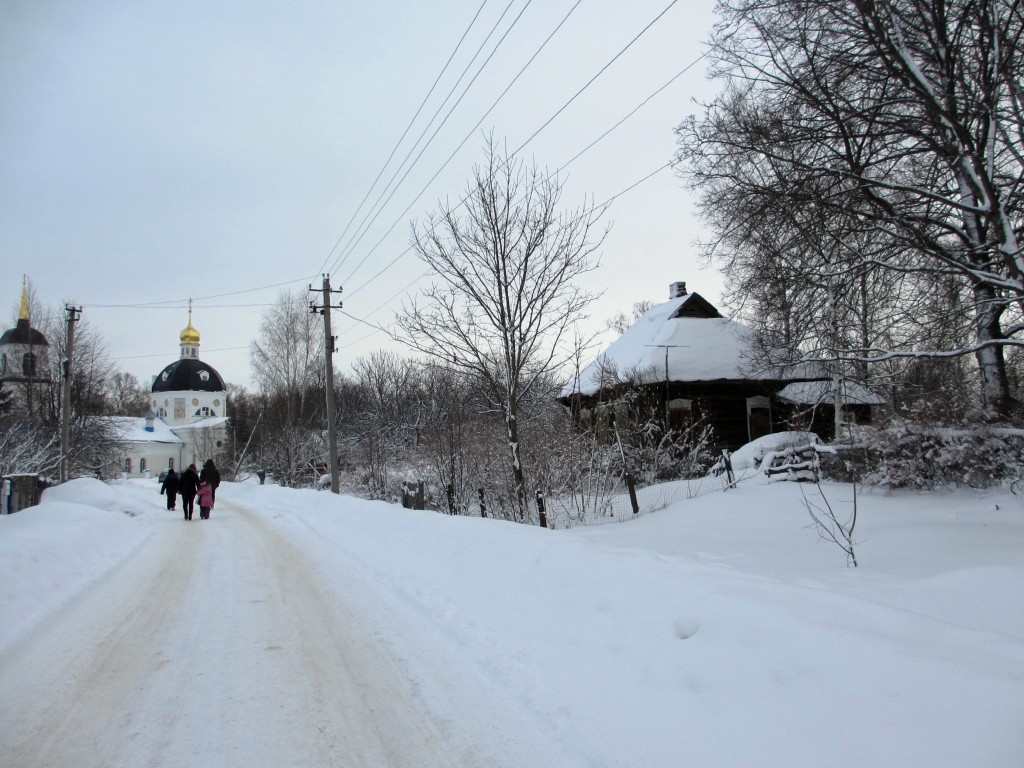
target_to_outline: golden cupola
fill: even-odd
[[[187,327],[181,331],[180,335],[181,355],[182,358],[197,358],[200,344],[200,335],[198,331],[192,324],[192,308],[190,299],[189,304],[189,318]]]
[[[190,320],[188,326],[181,331],[180,338],[181,343],[191,345],[198,346],[200,343],[200,335],[197,329],[195,329]]]

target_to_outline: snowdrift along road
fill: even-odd
[[[480,702],[499,704],[500,696],[481,679],[471,681],[477,692],[469,709],[458,697],[474,671],[454,672],[455,659],[440,659],[436,671],[443,679],[425,680],[419,668],[416,679],[380,638],[382,617],[367,609],[365,584],[353,573],[347,597],[337,589],[338,573],[323,579],[316,565],[263,517],[220,498],[211,521],[166,519],[132,558],[6,653],[0,665],[2,763],[7,766],[191,766],[488,766],[563,763],[543,746],[530,748],[524,725],[504,707],[483,723]],[[507,726],[517,729],[504,737],[499,729]],[[520,746],[508,752],[514,737]],[[430,688],[430,702],[420,691]]]

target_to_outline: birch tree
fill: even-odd
[[[483,382],[492,409],[501,415],[507,436],[508,454],[520,520],[526,517],[527,481],[522,453],[520,414],[522,404],[534,394],[546,374],[561,367],[572,355],[567,343],[594,295],[583,290],[577,280],[597,266],[597,252],[607,232],[598,225],[604,209],[586,201],[574,209],[560,210],[562,187],[557,178],[514,156],[501,156],[492,140],[487,144],[485,163],[477,167],[461,203],[443,202],[427,220],[413,224],[412,244],[418,256],[433,270],[437,280],[420,301],[405,306],[398,317],[407,345]]]
[[[952,276],[971,292],[972,336],[969,345],[921,347],[911,335],[851,338],[835,357],[867,364],[914,356],[955,357],[973,354],[979,376],[981,400],[994,416],[1019,415],[1023,407],[1012,395],[1005,364],[1006,348],[1024,346],[1024,258],[1021,253],[1024,194],[1024,17],[1021,2],[1000,0],[720,0],[721,21],[712,40],[713,73],[727,84],[722,96],[706,106],[702,116],[680,125],[680,169],[703,195],[726,262],[733,251],[726,240],[768,210],[815,214],[818,240],[844,250],[841,275],[869,276],[877,288],[908,287],[893,297],[906,329],[932,297],[919,291]],[[817,272],[835,276],[835,260]]]

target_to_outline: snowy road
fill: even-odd
[[[349,595],[339,594],[338,573],[346,564],[319,559],[292,543],[269,516],[220,499],[211,521],[165,518],[138,552],[86,595],[48,621],[0,658],[0,752],[4,766],[105,766],[479,766],[568,764],[520,713],[502,711],[502,695],[455,659],[438,657],[429,670],[407,662],[385,638],[403,634],[384,610],[367,601],[365,575],[352,571]]]

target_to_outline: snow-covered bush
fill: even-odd
[[[1020,476],[1024,469],[1024,429],[985,427],[969,429],[931,426],[911,421],[897,421],[884,428],[859,427],[852,431],[853,442],[860,450],[856,452],[863,456],[862,481],[867,484],[893,488],[903,487],[925,489],[959,486],[982,488],[998,486]]]

